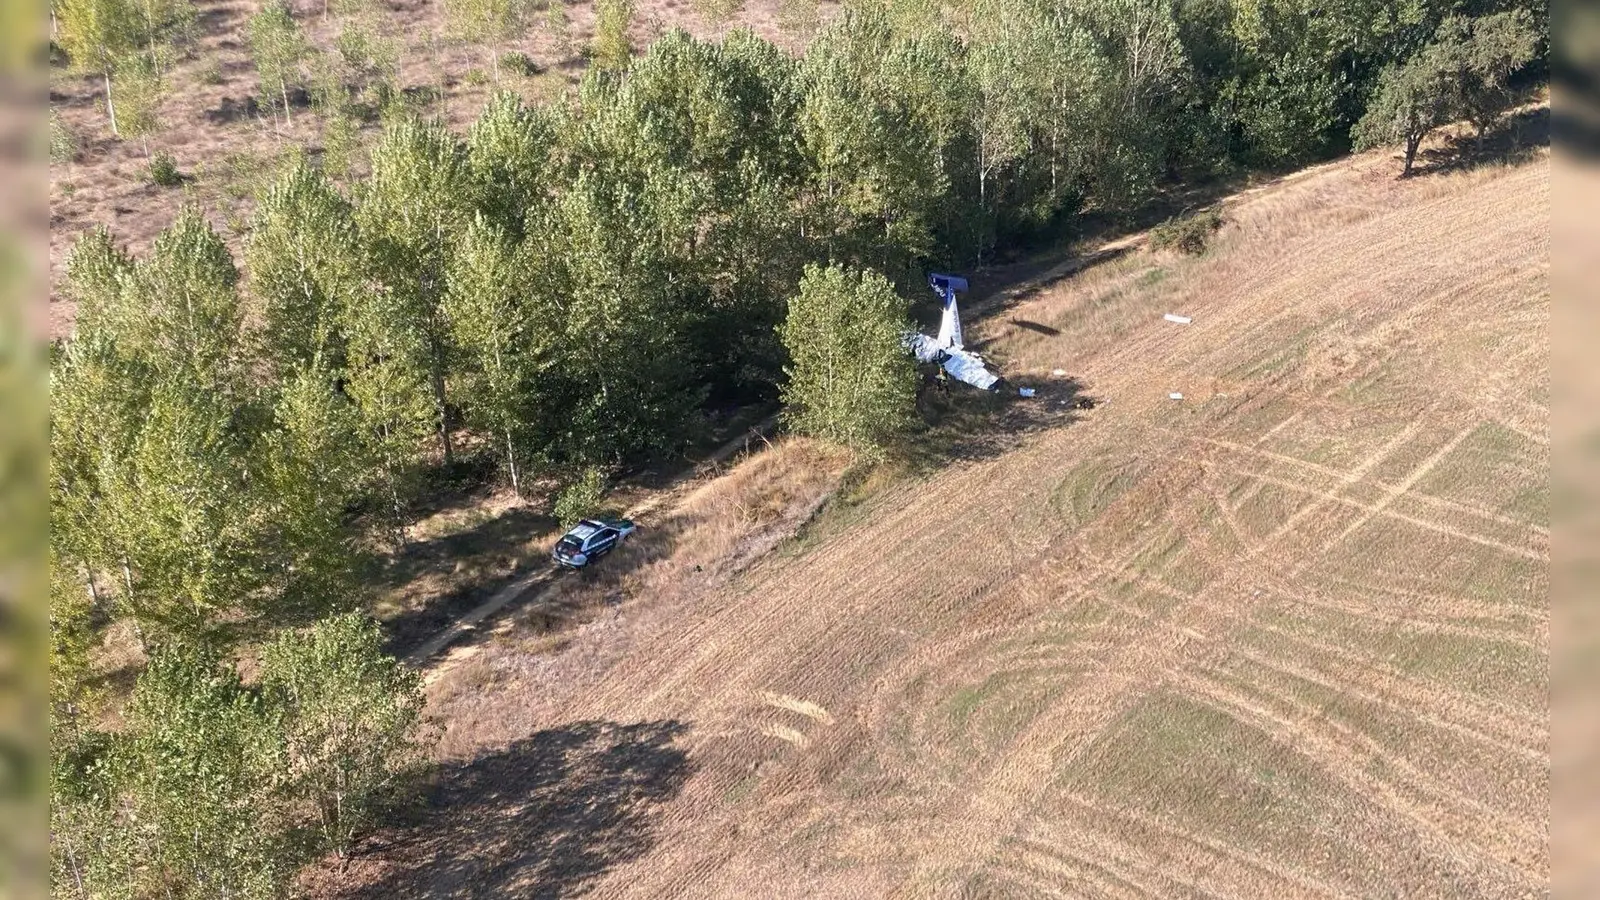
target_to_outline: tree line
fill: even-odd
[[[1125,215],[1164,184],[1238,165],[1278,165],[1326,154],[1399,115],[1402,74],[1421,66],[1486,124],[1511,72],[1539,59],[1544,10],[1486,2],[1348,3],[1328,11],[1288,1],[978,0],[956,6],[897,0],[851,5],[796,58],[740,30],[712,43],[670,31],[641,55],[592,70],[574,94],[540,107],[499,92],[464,134],[409,114],[391,117],[370,151],[370,175],[344,189],[309,155],[297,156],[260,200],[237,260],[200,211],[189,208],[137,259],[99,229],[70,251],[61,290],[79,309],[74,334],[55,348],[52,372],[53,855],[56,890],[72,896],[280,896],[300,861],[348,846],[419,742],[420,695],[363,618],[362,561],[376,540],[399,544],[423,474],[472,446],[493,453],[513,491],[550,476],[592,487],[598,470],[674,451],[701,431],[708,409],[783,398],[794,428],[872,450],[910,420],[914,377],[899,341],[925,266],[973,267],[1007,245],[1069,228],[1084,214]],[[90,644],[112,620],[126,623],[150,655],[125,707],[109,711],[90,663]],[[258,19],[263,48],[282,23]],[[251,679],[240,678],[238,658],[255,660]]]

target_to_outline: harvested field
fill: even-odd
[[[871,897],[1513,897],[1545,894],[1549,868],[1549,161],[1398,180],[1388,157],[1370,155],[1320,167],[1229,199],[1211,249],[1198,259],[1138,250],[991,303],[988,317],[968,329],[1016,383],[1041,385],[1022,429],[992,452],[958,454],[827,511],[802,539],[774,552],[735,536],[704,559],[757,559],[702,583],[685,582],[675,546],[627,585],[615,610],[551,643],[546,628],[526,620],[432,682],[436,713],[496,724],[453,734],[433,806],[369,841],[349,868],[310,879],[318,896]],[[791,522],[839,470],[801,459],[821,476],[750,520]],[[531,654],[511,690],[473,686],[512,654]]]

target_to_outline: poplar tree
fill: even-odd
[[[538,415],[532,381],[548,346],[548,333],[535,330],[524,295],[526,283],[536,279],[531,262],[505,232],[480,215],[465,233],[450,272],[450,287],[443,311],[450,324],[453,341],[468,362],[464,372],[468,382],[466,412],[469,423],[492,435],[503,456],[514,492],[520,496],[531,429]]]
[[[236,671],[216,651],[192,645],[170,647],[156,654],[138,680],[127,712],[128,733],[115,755],[116,782],[127,809],[117,820],[139,850],[132,897],[164,892],[180,898],[270,898],[278,896],[292,869],[292,856],[283,842],[285,809],[272,805],[270,791],[279,751],[259,698],[243,685]]]
[[[397,333],[383,341],[385,352],[403,355],[384,362],[410,366],[413,371],[405,377],[426,383],[431,394],[443,459],[447,464],[453,461],[451,411],[447,391],[452,355],[449,329],[440,309],[447,289],[447,275],[458,239],[472,217],[472,190],[464,147],[443,126],[406,118],[389,126],[371,154],[371,173],[358,198],[356,221],[370,275],[382,288],[371,296],[378,304],[364,312],[364,330],[391,330]],[[371,313],[381,306],[394,311],[388,319],[373,319]]]
[[[543,19],[544,28],[549,34],[556,51],[558,61],[564,60],[571,54],[571,32],[570,19],[566,9],[565,0],[545,0],[545,9]]]
[[[631,42],[627,34],[635,11],[634,0],[596,0],[595,6],[596,22],[591,51],[596,65],[602,70],[619,71],[626,68],[631,55]]]
[[[871,455],[881,455],[890,441],[907,427],[915,414],[915,371],[903,340],[909,329],[906,303],[883,276],[875,272],[808,265],[780,332],[791,359],[782,393],[785,420],[795,431],[848,446]]]
[[[395,545],[404,544],[407,507],[421,462],[419,448],[437,422],[426,371],[414,364],[425,352],[418,330],[395,326],[412,312],[399,296],[379,285],[368,285],[352,297],[342,314],[342,326],[347,342],[347,364],[344,371],[345,389],[355,402],[364,445],[374,466],[373,486],[383,504],[385,524]]]
[[[165,93],[164,81],[152,55],[145,53],[134,53],[118,64],[112,80],[121,99],[122,113],[120,120],[121,132],[124,137],[140,140],[147,160],[150,156],[148,137],[160,131],[159,109]]]
[[[107,113],[113,135],[121,136],[113,90],[113,76],[119,63],[137,48],[140,32],[139,13],[129,0],[61,0],[54,8],[58,25],[57,39],[68,55],[75,71],[100,76],[104,86]]]
[[[252,486],[252,501],[260,526],[260,543],[270,551],[263,563],[267,588],[263,618],[269,621],[300,620],[354,607],[361,599],[356,577],[361,554],[350,520],[352,507],[365,495],[373,480],[375,464],[363,435],[360,410],[338,387],[335,373],[316,361],[290,374],[281,386],[272,414],[273,420],[256,453],[257,478]]]
[[[285,123],[293,122],[289,94],[291,87],[298,87],[305,79],[300,65],[309,51],[288,4],[283,0],[265,0],[264,5],[249,21],[248,36],[251,52],[260,80],[261,95],[269,108],[275,108],[281,100]]]
[[[516,237],[527,232],[530,220],[542,214],[548,202],[555,165],[556,135],[548,113],[543,108],[528,108],[517,94],[507,91],[496,91],[490,98],[467,136],[467,167],[474,189],[477,208]]]
[[[374,621],[353,613],[326,618],[305,631],[285,630],[261,651],[260,691],[282,775],[274,786],[274,798],[285,806],[311,809],[317,851],[344,854],[361,828],[372,824],[385,794],[420,756],[422,747],[421,720],[424,703],[420,676],[383,652],[383,635]]]
[[[524,32],[531,11],[530,0],[445,0],[445,12],[457,36],[470,42],[486,44],[495,81],[499,82],[499,67],[500,45]]]
[[[249,287],[253,308],[261,325],[255,341],[261,356],[282,376],[317,362],[336,370],[345,365],[345,337],[342,323],[349,305],[362,286],[364,263],[353,217],[353,208],[320,171],[301,157],[273,184],[260,203],[245,243],[244,262],[250,274]]]

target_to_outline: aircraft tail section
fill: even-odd
[[[968,286],[966,279],[960,277],[935,273],[929,276],[930,286],[944,299],[939,331],[935,340],[938,347],[959,349],[964,346],[956,296],[958,292],[966,290]]]

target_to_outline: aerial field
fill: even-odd
[[[1391,158],[1369,154],[1310,170],[1225,200],[1225,225],[1198,259],[1139,250],[987,299],[967,332],[1013,381],[1040,390],[987,422],[1002,435],[975,434],[943,463],[827,509],[798,537],[703,590],[639,593],[557,642],[511,629],[467,663],[445,662],[430,685],[452,755],[425,810],[375,838],[346,868],[313,879],[322,896],[867,897],[1512,897],[1545,893],[1549,866],[1549,159],[1396,181]],[[494,733],[475,739],[448,717],[467,710]]]

